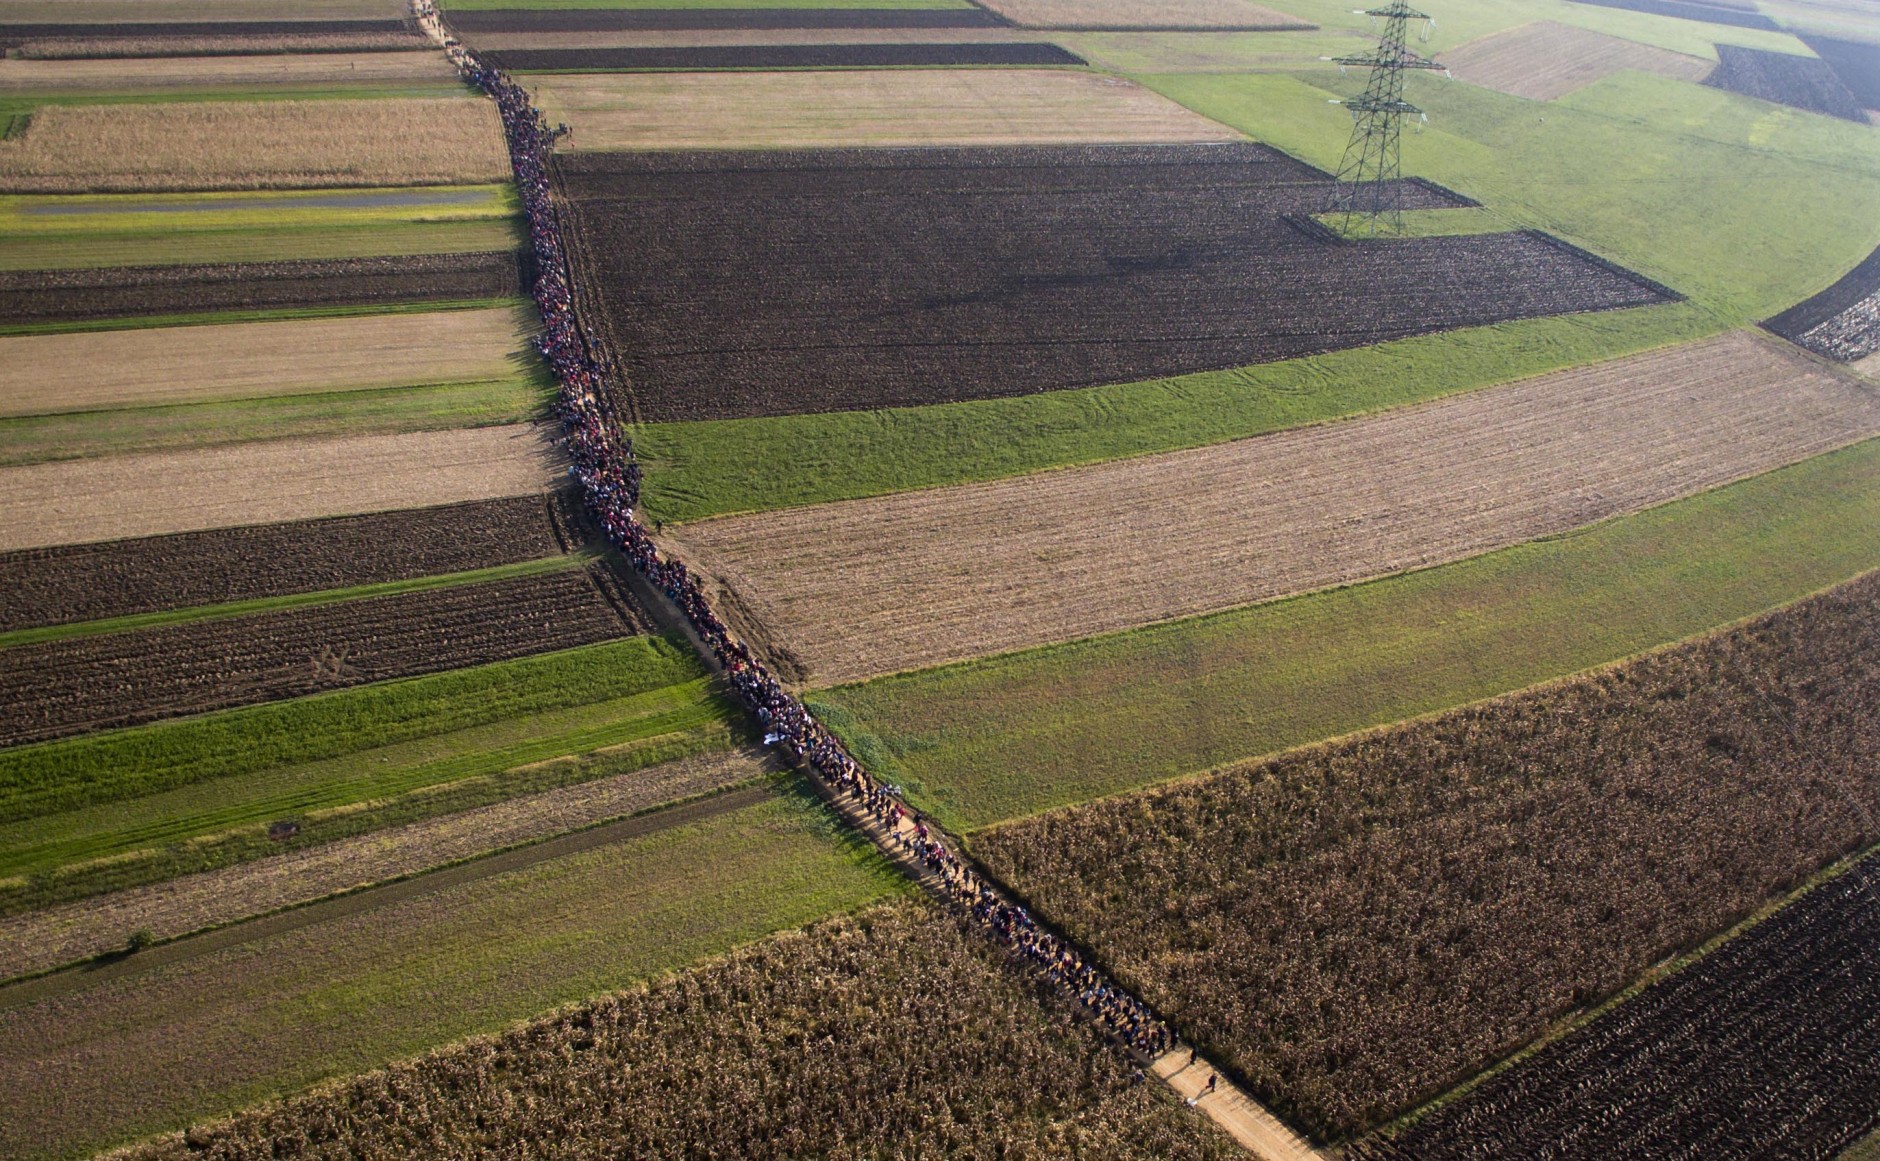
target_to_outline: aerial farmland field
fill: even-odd
[[[1448,0],[1422,11],[1307,0],[0,0],[0,1157],[1134,1158],[1383,1161],[1528,1158],[1866,1161],[1880,1137],[1871,957],[1880,621],[1880,127],[1871,108],[1880,21],[1849,0]]]

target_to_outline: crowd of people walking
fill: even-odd
[[[492,97],[502,116],[538,273],[533,292],[545,327],[536,344],[560,383],[558,410],[571,469],[600,528],[646,579],[674,602],[724,673],[737,698],[764,728],[766,742],[819,777],[840,806],[876,825],[892,852],[907,855],[928,871],[927,880],[987,934],[1051,979],[1112,1035],[1134,1050],[1154,1058],[1174,1046],[1172,1032],[1141,1003],[1114,985],[1063,940],[1040,925],[954,851],[927,820],[904,803],[896,789],[872,777],[714,614],[697,578],[682,561],[662,555],[635,514],[641,480],[630,440],[620,434],[608,388],[613,369],[584,339],[575,319],[570,276],[546,165],[549,149],[565,130],[550,127],[525,90],[462,46],[450,43],[450,55],[464,77]]]

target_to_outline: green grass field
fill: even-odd
[[[1470,702],[1611,661],[1717,627],[1880,567],[1880,441],[1870,441],[1796,466],[1574,533],[1419,572],[1236,611],[825,691],[810,699],[871,769],[910,788],[912,799],[953,826],[967,830],[1235,761]]]
[[[230,230],[132,230],[54,235],[7,234],[0,237],[0,271],[125,266],[356,258],[392,255],[427,255],[516,249],[521,241],[514,220],[504,217],[446,221],[415,220],[381,225]]]
[[[1689,294],[1689,303],[1606,314],[1518,322],[1245,369],[997,401],[879,411],[644,427],[639,439],[649,467],[646,507],[658,518],[674,521],[983,479],[1211,443],[1408,402],[1688,339],[1757,321],[1827,287],[1880,243],[1880,132],[1645,74],[1623,74],[1545,106],[1440,78],[1413,76],[1410,97],[1430,110],[1432,126],[1404,136],[1404,170],[1434,179],[1486,203],[1471,218],[1544,229]],[[1356,80],[1321,73],[1250,75],[1167,74],[1137,78],[1173,99],[1317,165],[1336,166],[1348,134],[1350,114],[1327,99],[1348,94]],[[1770,205],[1807,206],[1807,213],[1770,213]]]
[[[240,1107],[335,1076],[357,1072],[476,1033],[492,1031],[562,1003],[618,989],[783,929],[864,905],[908,888],[873,852],[840,839],[815,803],[797,795],[318,924],[86,988],[77,994],[0,1013],[0,1154],[16,1158],[70,1157]]]
[[[687,645],[660,637],[638,637],[615,642],[122,730],[0,751],[0,823],[15,822],[297,763],[306,763],[535,714],[636,695],[703,678],[701,664]]]

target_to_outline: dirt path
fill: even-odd
[[[989,482],[710,521],[667,530],[664,538],[677,553],[730,591],[726,601],[811,685],[829,685],[1186,617],[1463,558],[1636,511],[1808,458],[1880,432],[1880,392],[1782,343],[1742,332],[1370,416],[1209,447]]]
[[[628,839],[637,838],[755,805],[773,795],[768,786],[736,791],[549,840],[486,858],[322,901],[147,949],[134,955],[87,967],[73,968],[0,989],[0,1011],[83,991],[100,983],[191,960],[230,947],[327,922],[466,883],[505,874]]]
[[[1219,1075],[1219,1069],[1205,1058],[1197,1057],[1192,1065],[1187,1050],[1176,1050],[1159,1057],[1152,1065],[1153,1073],[1235,1139],[1245,1150],[1264,1161],[1324,1161],[1325,1157],[1234,1084]],[[1212,1093],[1205,1091],[1209,1075],[1217,1076],[1217,1087]]]

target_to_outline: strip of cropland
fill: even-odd
[[[1854,92],[1863,105],[1870,110],[1880,110],[1880,45],[1870,41],[1848,40],[1816,35],[1805,35],[1801,38],[1811,50],[1833,67],[1845,85]]]
[[[665,981],[533,1022],[485,1045],[465,1046],[189,1134],[220,1154],[250,1156],[263,1140],[298,1147],[314,1122],[344,1127],[332,1143],[354,1154],[432,1145],[482,1156],[502,1155],[552,1133],[573,1152],[625,1156],[765,1156],[787,1140],[800,1155],[847,1157],[863,1139],[877,1150],[907,1155],[933,1148],[961,1158],[1017,1149],[1042,1160],[1099,1154],[1123,1161],[1224,1161],[1242,1155],[1228,1139],[1166,1093],[1132,1082],[1128,1068],[1089,1031],[1039,1004],[984,944],[936,908],[908,902],[786,934]],[[191,1156],[191,1143],[176,1134],[128,1154],[135,1161]],[[803,1028],[826,1029],[828,1040],[805,1052]],[[391,1092],[424,1095],[412,1103],[382,1101]],[[787,1106],[775,1101],[773,1083],[793,1094]],[[953,1110],[942,1120],[931,1115],[937,1100]]]
[[[53,105],[65,94],[161,94],[175,90],[212,90],[218,87],[319,89],[393,86],[403,92],[424,84],[446,91],[456,86],[456,78],[446,59],[434,51],[346,52],[253,54],[221,57],[201,55],[147,58],[67,59],[0,59],[0,97],[41,97]]]
[[[1316,29],[1311,22],[1247,0],[1169,0],[1149,6],[1128,0],[985,0],[985,7],[1021,27],[1063,29],[1150,30],[1155,29],[1287,31]]]
[[[195,451],[116,456],[94,460],[34,464],[0,469],[0,551],[351,514],[538,493],[546,490],[561,469],[541,430],[534,424],[320,440],[275,440]]]
[[[1463,562],[1248,609],[824,691],[812,698],[869,764],[950,826],[968,829],[1447,708],[1624,658],[1800,598],[1880,565],[1880,446],[1872,442],[1563,537],[1526,544]]]
[[[477,45],[484,34],[522,32],[592,32],[737,29],[926,28],[979,28],[1004,26],[1006,21],[966,0],[845,0],[835,3],[705,4],[531,4],[473,3],[451,3],[446,16],[453,31],[466,35]]]
[[[1719,47],[1720,64],[1704,81],[1708,85],[1763,100],[1866,124],[1867,116],[1859,101],[1827,62],[1815,58],[1724,45]]]
[[[1234,146],[833,151],[771,154],[578,154],[558,165],[557,188],[569,204],[597,325],[620,356],[642,419],[676,421],[883,407],[1005,396],[1227,367],[1521,317],[1663,303],[1673,295],[1538,235],[1510,233],[1343,244],[1301,229],[1298,220],[1331,197],[1331,178],[1263,146]],[[1412,183],[1403,192],[1409,206],[1439,208],[1467,204],[1441,190]]]
[[[685,525],[667,534],[674,545],[723,589],[735,614],[798,680],[829,684],[1193,615],[1456,559],[1628,513],[1803,459],[1880,432],[1880,394],[1772,341],[1738,331],[1722,338],[1547,376],[1377,416],[1185,452],[1009,480]]]
[[[1411,99],[1431,111],[1431,126],[1404,139],[1405,167],[1480,201],[1508,225],[1543,230],[1674,287],[1691,298],[1688,304],[1504,324],[1252,368],[1043,394],[1021,399],[750,420],[650,425],[635,436],[649,470],[646,510],[668,522],[984,479],[1206,444],[1470,389],[1753,324],[1817,293],[1866,257],[1880,241],[1880,138],[1854,125],[1630,71],[1552,101],[1541,124],[1531,103],[1475,86],[1409,77]],[[1337,166],[1350,115],[1326,99],[1351,94],[1349,78],[1309,73],[1224,76],[1170,74],[1140,79],[1210,116],[1320,166]],[[1785,197],[1812,207],[1808,214],[1771,215],[1761,208]],[[1602,157],[1597,175],[1575,159]],[[1662,110],[1662,117],[1637,118],[1639,108]]]
[[[1715,66],[1712,62],[1588,30],[1540,20],[1443,52],[1438,60],[1460,79],[1511,95],[1536,100],[1553,100],[1629,68],[1692,81],[1703,80]]]
[[[0,142],[0,192],[79,192],[244,189],[471,183],[501,180],[509,172],[497,116],[489,103],[466,98],[439,99],[220,101],[45,106],[34,113],[23,134]]]
[[[1777,31],[1781,27],[1772,20],[1759,12],[1689,0],[1573,0],[1576,2],[1701,22],[1745,28]]]
[[[988,865],[1154,1002],[1190,1040],[1220,1054],[1265,1099],[1326,1138],[1358,1133],[1448,1088],[1542,1033],[1551,1022],[1620,989],[1664,956],[1708,940],[1867,841],[1880,789],[1867,774],[1880,751],[1871,717],[1880,701],[1880,637],[1873,632],[1880,575],[1871,575],[1725,631],[1597,672],[1418,722],[985,832],[973,844]]]
[[[575,130],[567,145],[576,150],[776,149],[900,145],[971,145],[1234,140],[1238,135],[1125,80],[1066,70],[948,70],[904,69],[682,74],[560,74],[531,77],[531,87],[547,116]]]
[[[1880,247],[1827,289],[1767,320],[1763,325],[1771,331],[1825,357],[1842,361],[1859,361],[1880,352]]]
[[[333,902],[321,921],[161,966],[101,980],[71,995],[8,1006],[0,1014],[0,1071],[9,1103],[0,1123],[0,1152],[21,1159],[72,1156],[225,1112],[330,1076],[359,1072],[571,1002],[630,985],[779,930],[857,907],[900,889],[895,875],[873,855],[842,844],[812,802],[800,797],[776,799],[505,873],[426,892],[418,879],[381,907],[369,892]]]
[[[1541,1152],[1564,1159],[1658,1155],[1694,1149],[1723,1161],[1836,1156],[1880,1120],[1873,1061],[1880,1049],[1874,956],[1880,945],[1880,887],[1871,855],[1701,957],[1390,1139],[1395,1149],[1383,1153],[1436,1161],[1477,1156],[1486,1142],[1505,1152]],[[1589,1105],[1603,1111],[1594,1124],[1585,1115]]]
[[[691,71],[726,69],[788,69],[1078,66],[1086,63],[1081,57],[1049,43],[1015,41],[999,43],[884,43],[548,48],[511,49],[489,54],[501,67],[513,72],[624,71],[638,70]]]

